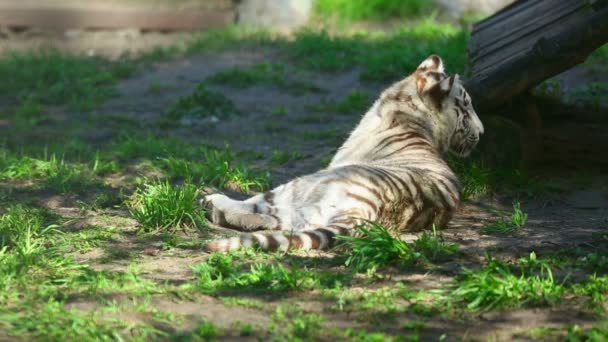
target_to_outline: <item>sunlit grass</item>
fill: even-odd
[[[319,0],[315,2],[315,13],[320,16],[327,17],[337,17],[338,19],[350,21],[365,20],[379,20],[393,18],[416,17],[431,11],[432,6],[428,1],[420,0]]]
[[[131,213],[139,222],[142,230],[147,231],[184,229],[189,227],[196,228],[203,228],[206,222],[202,208],[197,204],[198,189],[192,184],[186,182],[179,186],[174,186],[167,181],[158,181],[143,185],[144,187],[137,190],[131,199],[129,205]]]

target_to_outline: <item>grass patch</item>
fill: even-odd
[[[597,324],[589,329],[584,329],[577,325],[570,327],[567,332],[567,341],[604,341],[608,339],[608,321],[604,321]]]
[[[349,93],[345,99],[336,102],[328,101],[324,101],[319,104],[311,105],[307,106],[307,109],[317,112],[326,112],[347,114],[348,113],[364,113],[371,105],[372,100],[370,96],[366,91],[354,90]]]
[[[451,296],[465,303],[469,310],[488,310],[509,307],[519,307],[523,305],[551,305],[560,300],[566,289],[563,285],[555,281],[550,266],[536,259],[536,255],[532,252],[528,258],[520,261],[520,266],[515,270],[499,260],[486,256],[486,266],[478,270],[467,270],[459,276],[455,289],[451,292]]]
[[[383,266],[391,264],[401,266],[411,265],[420,259],[421,254],[416,251],[408,244],[400,239],[394,237],[387,228],[377,223],[369,223],[371,224],[359,226],[356,231],[363,237],[349,236],[338,236],[337,238],[345,242],[348,250],[348,257],[346,261],[346,265],[356,271],[361,271],[371,269],[376,269]]]
[[[67,105],[77,110],[88,110],[95,107],[113,94],[111,87],[118,79],[128,76],[134,71],[133,65],[126,62],[109,62],[97,57],[90,57],[71,55],[50,49],[33,52],[11,52],[0,59],[0,77],[3,81],[0,87],[0,92],[21,103],[48,105]]]
[[[495,222],[485,225],[482,229],[482,234],[509,234],[518,231],[524,227],[527,221],[528,215],[522,210],[519,202],[513,202],[513,210],[510,216],[510,219],[508,220],[503,217],[499,221]]]
[[[214,253],[203,262],[192,267],[193,272],[199,277],[195,287],[206,294],[219,294],[229,292],[241,293],[246,292],[278,293],[282,292],[310,290],[315,288],[332,287],[340,283],[340,278],[332,274],[325,274],[312,271],[293,263],[288,269],[280,263],[264,263],[258,262],[250,264],[243,263],[237,253],[227,254]]]
[[[432,19],[426,19],[414,26],[405,26],[389,33],[373,33],[361,32],[354,34],[331,35],[325,31],[305,29],[296,33],[295,37],[275,36],[263,31],[232,27],[220,30],[213,30],[202,35],[192,41],[187,50],[191,52],[224,49],[236,46],[271,45],[279,47],[286,51],[298,66],[317,71],[343,71],[358,67],[362,68],[361,78],[365,80],[386,82],[396,80],[415,70],[419,63],[431,54],[439,54],[447,65],[450,73],[463,71],[466,60],[467,30],[438,22]]]
[[[291,161],[300,160],[304,158],[304,157],[301,153],[297,151],[291,152],[286,151],[274,150],[272,153],[271,158],[271,162],[278,165],[283,165]]]
[[[394,237],[389,229],[378,223],[371,222],[367,224],[357,227],[357,236],[340,236],[336,238],[345,242],[348,256],[346,262],[346,266],[350,267],[356,272],[368,270],[374,270],[383,266],[392,265],[399,267],[411,266],[420,261],[437,261],[451,258],[458,253],[458,245],[446,243],[434,227],[432,232],[424,232],[413,244],[409,244],[401,239]]]
[[[457,244],[445,242],[442,235],[438,231],[434,224],[432,231],[424,231],[413,243],[414,248],[420,252],[428,260],[434,262],[452,259],[459,253],[459,247]]]
[[[267,173],[256,172],[252,171],[241,163],[236,163],[234,153],[227,147],[223,149],[206,148],[204,147],[199,150],[201,159],[200,161],[195,162],[184,159],[168,157],[159,160],[160,165],[172,179],[189,179],[197,181],[203,184],[211,184],[221,187],[229,187],[248,192],[252,189],[262,190],[268,188],[270,181],[270,175]]]
[[[217,148],[206,145],[192,145],[176,139],[150,136],[144,137],[125,137],[111,144],[107,153],[108,157],[118,159],[122,162],[131,163],[137,159],[148,162],[172,180],[179,182],[187,180],[200,184],[206,184],[221,187],[228,187],[247,192],[253,189],[264,190],[270,185],[270,173],[252,170],[239,161],[236,154],[227,146],[223,148]]]
[[[130,212],[139,223],[142,231],[153,231],[173,229],[198,228],[204,227],[206,222],[202,209],[196,202],[198,193],[198,189],[192,184],[186,182],[179,186],[174,186],[167,181],[157,181],[150,184],[145,184],[143,188],[138,189],[133,195],[129,204]]]
[[[239,111],[231,100],[221,93],[213,91],[208,89],[205,84],[200,83],[194,92],[190,95],[179,98],[177,102],[165,113],[164,118],[169,122],[174,122],[185,118],[193,120],[207,118],[214,116],[218,118],[226,118],[239,115]]]
[[[54,155],[38,157],[32,157],[25,155],[17,155],[0,149],[0,180],[22,180],[27,179],[36,180],[39,185],[58,193],[64,193],[73,192],[79,194],[83,193],[95,186],[101,185],[101,181],[96,177],[96,173],[101,173],[107,171],[111,164],[102,164],[101,160],[97,160],[91,165],[69,162],[62,158],[59,158]]]
[[[272,85],[277,87],[284,91],[294,95],[301,95],[310,92],[317,93],[324,92],[324,90],[312,83],[298,80],[291,80],[287,78],[288,70],[284,65],[271,63],[260,63],[246,69],[236,67],[226,70],[220,71],[206,79],[208,82],[231,86],[237,88],[246,88],[257,85]]]
[[[332,36],[324,31],[305,30],[298,33],[295,40],[288,45],[290,53],[300,65],[318,71],[343,71],[358,66],[362,67],[361,79],[365,80],[386,82],[399,79],[415,69],[422,60],[434,53],[440,55],[451,72],[463,71],[466,59],[465,53],[468,35],[465,31],[446,24],[440,24],[432,20],[426,20],[415,26],[402,28],[390,33],[384,33],[374,34],[362,33],[351,36]],[[416,50],[410,47],[416,45]]]

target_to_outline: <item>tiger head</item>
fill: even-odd
[[[484,133],[484,128],[472,105],[471,99],[461,82],[458,75],[448,76],[444,71],[443,61],[436,55],[431,55],[421,63],[414,74],[418,94],[425,105],[429,108],[434,121],[441,126],[445,141],[444,145],[452,152],[460,156],[468,156],[479,141],[480,137]]]

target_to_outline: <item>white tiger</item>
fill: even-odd
[[[338,151],[327,168],[312,174],[297,178],[268,192],[254,196],[244,201],[234,200],[222,194],[207,195],[201,202],[207,208],[212,223],[252,233],[210,242],[206,248],[210,251],[227,251],[254,245],[266,250],[309,249],[324,249],[333,245],[335,235],[352,235],[355,227],[365,221],[375,221],[399,231],[413,231],[428,228],[433,224],[445,227],[459,204],[460,182],[441,156],[450,151],[461,156],[467,156],[476,145],[484,131],[483,125],[474,110],[469,97],[457,75],[445,75],[443,62],[439,56],[433,55],[422,62],[413,74],[394,84],[384,91]]]

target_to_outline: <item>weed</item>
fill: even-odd
[[[513,205],[513,212],[511,216],[511,222],[515,227],[519,228],[523,228],[523,227],[526,223],[527,222],[528,214],[524,212],[521,210],[521,206],[519,202],[515,202]]]
[[[565,287],[554,280],[550,267],[544,263],[540,263],[532,269],[528,268],[528,275],[522,267],[516,274],[505,264],[500,261],[487,256],[486,266],[479,270],[467,270],[459,276],[456,287],[451,294],[454,298],[462,300],[470,310],[487,310],[505,307],[519,307],[525,304],[538,305],[550,305],[556,303],[565,291]],[[531,258],[536,259],[535,255],[530,255]]]
[[[523,212],[519,202],[513,202],[513,212],[511,213],[510,220],[506,220],[505,218],[502,218],[498,221],[487,225],[482,228],[482,233],[487,234],[509,234],[519,230],[526,224],[528,216],[527,213]]]
[[[165,118],[170,121],[176,121],[183,118],[192,119],[199,119],[214,116],[220,118],[225,118],[238,115],[239,111],[231,100],[221,93],[209,90],[202,82],[196,88],[195,92],[188,96],[182,97],[165,113]]]
[[[164,230],[189,227],[200,228],[205,226],[205,221],[204,214],[196,202],[198,191],[195,186],[187,182],[179,186],[173,186],[167,181],[156,181],[139,189],[133,194],[129,203],[130,211],[140,224],[142,231]]]
[[[448,243],[444,241],[442,235],[438,233],[435,225],[434,224],[432,232],[424,231],[413,243],[414,248],[419,252],[427,259],[431,261],[437,261],[449,259],[459,252],[459,245],[452,243]]]
[[[339,236],[336,238],[348,244],[346,266],[351,267],[355,272],[371,269],[376,269],[383,266],[391,264],[404,265],[412,265],[421,257],[420,253],[416,251],[409,245],[405,242],[397,238],[393,237],[387,228],[377,223],[370,223],[356,228],[358,234],[363,237],[349,236]]]

